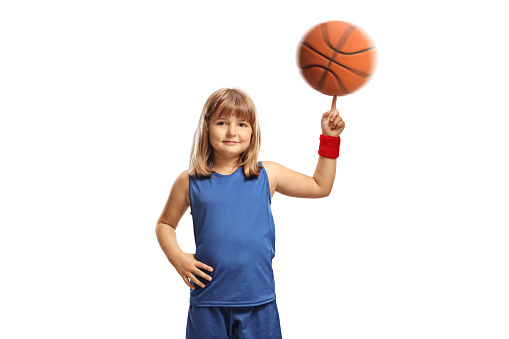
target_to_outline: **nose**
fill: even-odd
[[[227,136],[231,137],[232,136],[236,136],[236,132],[234,124],[230,124],[227,130]]]

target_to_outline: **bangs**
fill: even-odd
[[[252,118],[252,116],[248,111],[242,110],[231,110],[225,109],[218,112],[218,117],[223,118],[227,118],[231,115],[232,115],[238,119],[241,120],[249,122],[252,125],[254,122]]]
[[[231,115],[235,116],[237,119],[242,120],[249,122],[249,124],[254,125],[256,112],[254,106],[248,98],[244,98],[241,94],[235,91],[230,91],[218,102],[218,106],[213,115],[218,115],[216,116],[222,118],[226,118]]]

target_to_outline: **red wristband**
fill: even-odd
[[[335,159],[339,157],[340,142],[341,140],[339,136],[337,137],[333,137],[322,135],[320,135],[320,143],[318,153],[321,156],[329,158]]]

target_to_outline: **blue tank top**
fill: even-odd
[[[266,171],[262,168],[259,176],[247,179],[241,166],[232,175],[223,175],[216,172],[212,177],[189,177],[189,194],[196,248],[196,259],[212,267],[214,272],[202,270],[213,278],[210,282],[200,276],[196,277],[205,284],[204,288],[194,284],[195,290],[191,290],[190,303],[196,306],[254,306],[273,301],[276,297],[272,261],[275,255],[275,230],[271,207],[270,187]]]

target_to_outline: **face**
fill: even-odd
[[[252,133],[252,127],[248,121],[238,118],[232,114],[226,117],[218,117],[214,114],[209,123],[209,140],[216,158],[220,156],[227,158],[236,158],[249,147]]]

